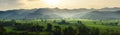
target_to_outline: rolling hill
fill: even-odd
[[[74,18],[87,19],[104,19],[106,20],[111,19],[120,19],[120,8],[114,9],[116,8],[110,8],[104,9],[106,8],[102,9],[64,9],[52,8],[54,9],[46,8],[42,8],[38,9],[26,9],[12,10],[0,11],[0,19],[51,19],[64,18]]]

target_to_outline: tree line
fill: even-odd
[[[62,29],[62,27],[58,25],[53,26],[51,23],[47,23],[47,26],[34,25],[29,23],[21,24],[23,23],[18,23],[13,20],[12,21],[6,22],[0,21],[0,34],[3,35],[120,35],[119,32],[120,34],[120,32],[108,29],[107,29],[103,32],[98,28],[92,27],[90,28],[84,25],[81,21],[77,21],[78,25],[74,26],[78,28],[76,30],[73,26],[69,26],[64,29]],[[6,32],[8,31],[4,28],[6,27],[8,27],[6,26],[13,27],[13,30],[15,31],[10,32]],[[58,22],[58,24],[67,24],[69,23],[64,20],[60,21],[62,22]],[[17,31],[25,31],[23,32],[15,32]],[[55,20],[54,22],[56,22]],[[54,30],[53,31],[53,29],[54,29]]]

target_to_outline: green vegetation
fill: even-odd
[[[43,19],[39,20],[0,20],[0,34],[5,35],[120,35],[120,21],[116,20],[79,20],[75,19],[73,20],[74,19],[68,20],[70,19],[62,20],[58,19],[54,20],[53,19],[45,20],[41,20]]]

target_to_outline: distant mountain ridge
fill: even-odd
[[[104,19],[102,20],[106,19],[104,20],[111,19],[120,19],[120,8],[110,8],[96,9],[81,9],[83,8],[79,9],[64,9],[52,8],[54,9],[46,8],[41,8],[39,9],[26,9],[14,10],[0,11],[0,19],[51,19],[64,18],[74,18],[87,19]]]

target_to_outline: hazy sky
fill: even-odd
[[[13,9],[26,8],[24,9],[33,8],[48,8],[46,7],[51,8],[57,7],[60,8],[67,8],[71,9],[76,8],[97,8],[110,7],[120,7],[120,0],[0,0],[0,10]]]

